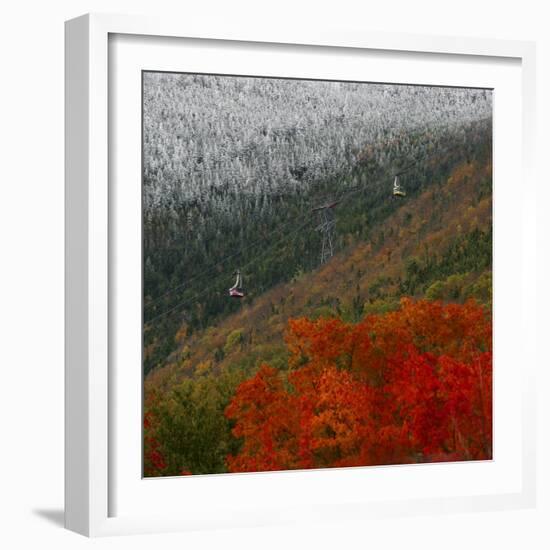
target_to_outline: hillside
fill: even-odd
[[[492,94],[490,90],[203,75],[148,74],[143,79],[143,274],[144,476],[158,476],[462,460],[484,460],[492,457],[492,332],[491,328],[492,250]],[[242,274],[244,298],[238,300],[227,295],[236,273]]]
[[[479,162],[491,149],[492,92],[488,90],[339,82],[150,73],[144,74],[143,161],[143,235],[144,373],[163,367],[175,348],[174,339],[184,322],[189,335],[206,330],[238,312],[242,305],[225,297],[235,270],[243,270],[249,297],[257,298],[278,285],[288,283],[299,274],[315,270],[319,263],[320,233],[312,229],[318,221],[311,210],[329,196],[358,188],[363,190],[339,208],[336,236],[339,251],[371,238],[398,206],[389,192],[395,174],[414,164],[401,178],[410,199],[447,177],[451,169],[464,161]],[[308,230],[298,231],[302,222],[310,223]],[[292,239],[280,239],[292,230]]]
[[[146,378],[148,391],[166,390],[185,379],[237,370],[249,376],[264,362],[281,369],[286,368],[288,355],[284,341],[289,318],[305,316],[313,319],[334,316],[349,322],[358,322],[368,313],[378,313],[396,309],[402,295],[463,303],[470,296],[487,305],[491,302],[491,277],[492,245],[491,222],[492,207],[491,190],[491,158],[486,156],[456,165],[446,174],[426,183],[418,194],[393,205],[393,212],[369,231],[367,238],[347,233],[338,253],[326,264],[310,272],[297,272],[289,282],[277,285],[262,294],[244,299],[237,311],[224,318],[214,327],[190,332],[186,323],[180,326],[175,338],[176,351],[170,355],[165,365],[152,371]]]

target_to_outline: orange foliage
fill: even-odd
[[[228,469],[234,472],[421,462],[445,460],[475,460],[492,458],[492,338],[491,321],[484,309],[471,301],[463,305],[403,299],[400,311],[367,317],[359,324],[348,324],[338,319],[295,319],[290,321],[286,340],[290,354],[289,373],[282,373],[264,364],[255,376],[241,384],[226,411],[226,416],[235,422],[233,434],[243,441],[240,453],[227,458]]]
[[[283,383],[276,370],[263,364],[256,375],[239,386],[236,397],[226,409],[226,416],[240,418],[233,431],[234,436],[244,438],[242,453],[235,457],[228,457],[228,466],[231,471],[262,471],[288,469],[297,467],[297,441],[291,436],[299,431],[299,414],[292,405],[293,398],[283,387]]]

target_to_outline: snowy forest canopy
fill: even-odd
[[[240,194],[259,198],[276,193],[305,192],[312,183],[348,173],[368,152],[377,166],[391,165],[395,157],[410,159],[436,145],[441,134],[459,133],[470,123],[490,118],[492,110],[492,94],[489,90],[344,82],[316,81],[145,72],[143,77],[144,95],[144,203],[146,214],[161,208],[174,208],[190,202],[210,202],[215,211],[229,213],[226,195]],[[420,144],[411,137],[425,136]]]

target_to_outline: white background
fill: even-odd
[[[550,546],[550,502],[549,407],[545,387],[549,387],[548,360],[541,349],[539,371],[539,502],[537,510],[340,523],[323,526],[292,527],[106,539],[91,541],[60,529],[63,494],[63,20],[90,11],[167,14],[187,19],[212,20],[213,27],[264,25],[298,27],[311,25],[454,35],[531,39],[539,41],[539,168],[543,167],[550,145],[545,125],[549,122],[547,103],[542,98],[550,98],[550,18],[543,11],[543,3],[529,0],[506,7],[502,1],[462,0],[458,2],[394,0],[390,2],[344,1],[289,1],[265,2],[227,1],[179,2],[130,0],[41,2],[22,0],[3,6],[1,19],[0,128],[1,173],[0,219],[1,363],[3,375],[0,398],[1,427],[0,436],[0,544],[6,548],[79,548],[92,545],[108,548],[148,548],[155,545],[165,548],[345,548],[350,547],[399,548],[546,548]],[[547,208],[550,193],[547,174],[539,170],[539,236],[550,236]],[[542,343],[550,325],[541,313],[550,308],[547,289],[539,288],[539,333]],[[540,243],[539,283],[550,278],[547,259],[548,243]]]

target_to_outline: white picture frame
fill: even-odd
[[[66,473],[65,510],[66,528],[88,536],[143,533],[325,519],[358,519],[367,516],[383,516],[528,507],[535,504],[535,390],[534,317],[534,289],[525,280],[534,263],[535,189],[532,181],[535,115],[535,48],[534,43],[483,39],[306,29],[298,33],[281,29],[265,33],[263,29],[216,31],[204,26],[164,19],[111,15],[86,15],[66,22],[66,439],[65,462]],[[517,195],[521,211],[518,251],[521,255],[519,280],[521,319],[518,333],[523,361],[517,387],[518,408],[521,412],[518,456],[515,465],[518,481],[512,489],[441,496],[421,496],[368,500],[333,489],[335,483],[354,483],[362,468],[331,480],[333,501],[317,507],[306,499],[289,508],[282,503],[254,502],[254,514],[221,506],[217,513],[207,514],[199,509],[193,519],[184,514],[118,513],[112,505],[115,482],[114,449],[120,449],[112,425],[117,393],[112,386],[112,340],[110,309],[113,260],[111,255],[113,218],[121,212],[112,205],[109,143],[114,114],[109,111],[113,67],[109,65],[109,39],[114,36],[131,36],[135,42],[150,36],[207,40],[222,48],[231,44],[258,44],[264,48],[331,49],[397,53],[405,59],[416,54],[437,57],[441,63],[459,57],[495,65],[509,61],[517,64],[520,79],[521,123],[521,157],[518,162],[521,172]],[[216,486],[227,485],[227,490],[248,492],[250,484],[271,483],[269,474],[250,474],[242,476],[201,476],[190,481],[204,493],[215,495]],[[280,486],[299,483],[303,473],[293,472],[290,477],[271,480]],[[389,478],[396,469],[377,469],[372,476]],[[313,485],[321,478],[308,476],[304,486],[314,494]],[[439,465],[433,465],[441,479],[450,474]],[[495,319],[499,319],[499,301],[495,302]],[[506,215],[504,198],[501,222]],[[132,388],[133,393],[141,394],[141,388]],[[175,480],[157,480],[166,485]]]

